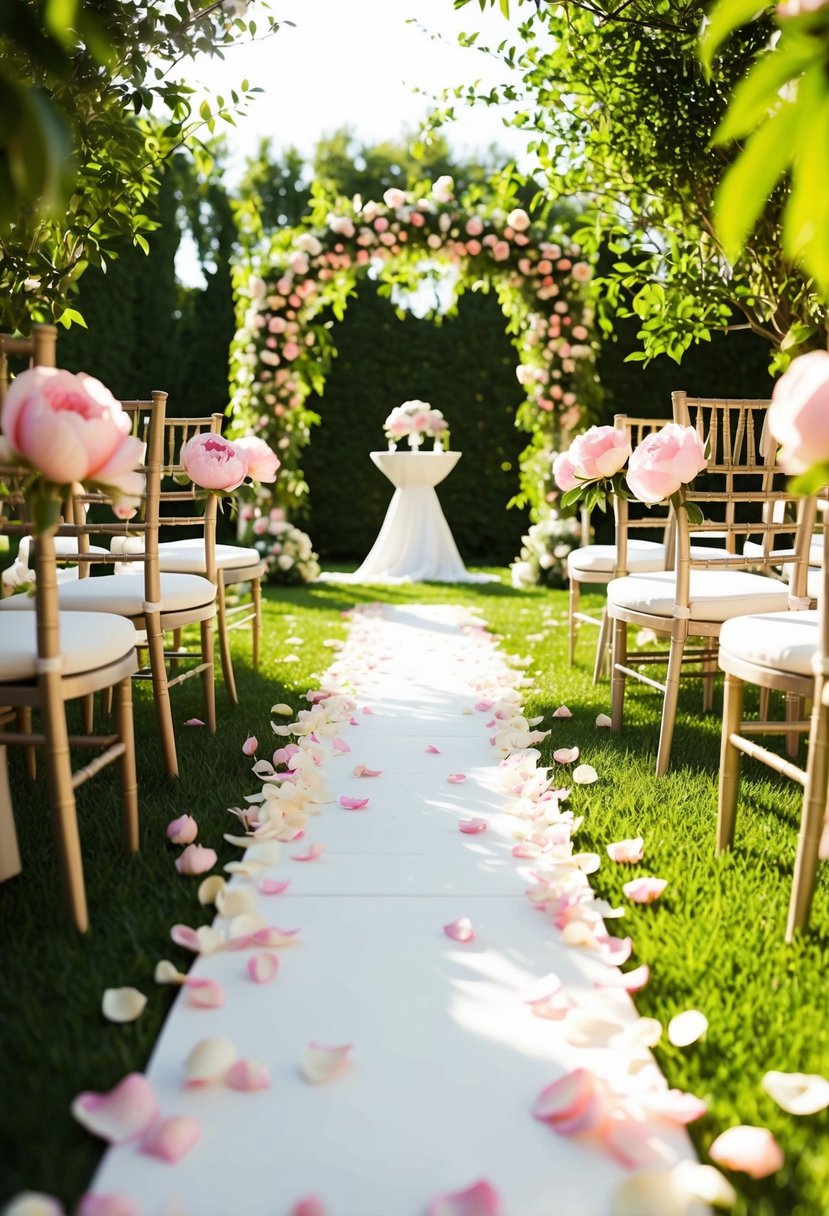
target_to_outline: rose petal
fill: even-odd
[[[174,864],[179,874],[186,876],[194,876],[204,873],[212,868],[217,863],[217,854],[214,849],[190,843],[183,851]]]
[[[142,1153],[154,1156],[171,1164],[176,1164],[194,1147],[201,1134],[201,1127],[196,1119],[188,1115],[176,1115],[161,1120],[152,1126],[144,1136],[141,1146]]]
[[[598,935],[597,939],[602,960],[610,965],[621,966],[630,958],[633,948],[633,943],[630,937],[622,938]]]
[[[339,737],[335,737],[332,742],[332,749],[336,752],[343,754],[347,753],[351,751],[351,747],[346,741]]]
[[[226,887],[218,893],[215,903],[217,914],[227,919],[233,919],[242,915],[252,915],[256,913],[256,901],[254,893],[250,888],[236,887]]]
[[[607,854],[614,862],[626,864],[633,864],[638,862],[642,859],[644,851],[644,841],[642,837],[638,837],[610,843],[606,847]]]
[[[184,973],[180,972],[169,960],[159,960],[156,966],[154,974],[154,979],[157,984],[179,984],[183,983],[186,977]]]
[[[433,745],[430,744],[426,746],[426,752],[430,754],[440,754],[440,749]]]
[[[576,784],[583,785],[595,783],[598,779],[598,775],[594,767],[587,764],[583,764],[574,769],[572,775],[573,780]]]
[[[257,885],[257,891],[261,894],[267,896],[278,895],[284,893],[290,885],[290,881],[279,881],[263,877]]]
[[[124,987],[105,990],[102,1001],[102,1013],[108,1020],[119,1023],[127,1023],[135,1020],[142,1014],[147,1002],[147,998],[143,993],[132,987]]]
[[[268,926],[253,933],[251,937],[252,944],[268,949],[285,947],[295,944],[295,938],[300,930],[283,930],[274,926]]]
[[[184,986],[187,992],[187,1004],[193,1007],[209,1009],[222,1007],[225,1002],[225,992],[221,984],[217,981],[206,978],[187,976],[184,981]]]
[[[667,1031],[669,1042],[675,1046],[684,1047],[696,1042],[708,1029],[708,1021],[704,1014],[697,1010],[691,1009],[677,1015],[670,1020]]]
[[[636,1101],[647,1112],[660,1117],[670,1122],[683,1125],[694,1121],[704,1116],[707,1112],[707,1103],[694,1095],[677,1089],[655,1089],[637,1095]]]
[[[566,705],[561,705],[550,715],[554,718],[564,719],[572,717],[572,713]]]
[[[137,1202],[129,1195],[116,1193],[98,1194],[89,1192],[82,1196],[74,1216],[139,1216],[139,1208]],[[12,1208],[6,1209],[5,1216],[11,1216]],[[22,1211],[17,1216],[26,1216]],[[29,1216],[38,1216],[34,1211]]]
[[[376,770],[369,768],[363,764],[359,764],[354,768],[353,773],[354,776],[364,778],[372,778],[381,775],[382,770]]]
[[[553,759],[560,764],[570,764],[579,758],[579,747],[572,748],[560,748],[553,752]]]
[[[64,1209],[59,1200],[52,1196],[41,1192],[25,1191],[18,1194],[3,1209],[3,1216],[65,1216]],[[136,1216],[137,1212],[133,1209]]]
[[[360,799],[347,796],[340,796],[338,801],[343,808],[350,810],[359,810],[364,808],[369,803],[369,798]]]
[[[458,827],[460,832],[467,834],[478,834],[488,829],[488,823],[485,819],[479,818],[470,818],[472,819],[459,821]]]
[[[258,740],[254,735],[249,735],[246,739],[242,746],[242,751],[245,756],[250,757],[254,755],[258,748]]]
[[[198,825],[195,819],[186,813],[168,823],[166,830],[166,835],[173,844],[188,844],[194,841],[198,833]]]
[[[205,725],[204,721],[198,718],[190,718],[184,722],[184,725],[192,727],[200,727]]]
[[[253,863],[265,866],[273,866],[278,864],[282,855],[282,851],[278,842],[273,840],[259,840],[249,846],[244,858],[247,864]]]
[[[198,889],[198,895],[199,903],[203,905],[214,904],[218,896],[227,886],[226,880],[220,875],[212,875],[202,881]]]
[[[829,1080],[817,1074],[786,1073],[777,1071],[769,1071],[764,1076],[761,1082],[762,1087],[786,1113],[802,1116],[815,1114],[829,1106]]]
[[[629,992],[635,992],[645,987],[649,979],[649,968],[647,964],[643,964],[637,968],[625,973],[610,970],[604,978],[594,981],[594,988],[622,988]]]
[[[272,705],[270,712],[277,715],[289,717],[293,716],[294,712],[291,706],[284,703],[279,703],[273,706]]]
[[[621,1023],[585,1012],[574,1012],[567,1020],[565,1035],[567,1042],[576,1047],[607,1047],[624,1028]]]
[[[608,1094],[605,1084],[589,1069],[577,1068],[543,1089],[540,1093],[533,1108],[534,1117],[549,1124],[560,1134],[567,1135],[580,1133],[599,1126],[606,1116],[608,1107]]]
[[[122,1144],[140,1135],[158,1115],[158,1107],[151,1085],[141,1073],[130,1073],[108,1093],[83,1092],[76,1096],[71,1105],[71,1113],[76,1120],[90,1132],[114,1144]]]
[[[304,1078],[312,1084],[326,1083],[338,1076],[346,1069],[352,1049],[352,1045],[328,1047],[311,1042],[307,1047],[300,1065],[300,1070]]]
[[[443,929],[446,936],[453,940],[461,943],[465,943],[474,940],[475,936],[471,922],[468,917],[462,917],[454,922],[444,925]]]
[[[428,1206],[426,1216],[501,1216],[503,1209],[499,1192],[486,1180],[481,1180],[460,1191],[443,1194],[435,1197]]]
[[[776,1172],[784,1164],[784,1155],[773,1134],[766,1128],[747,1125],[737,1125],[720,1134],[709,1147],[709,1155],[712,1160],[732,1170],[743,1172],[756,1179],[765,1178]]]
[[[278,972],[279,960],[275,955],[267,952],[260,952],[248,958],[247,971],[252,980],[259,984],[270,983]]]
[[[730,1183],[714,1168],[690,1161],[683,1161],[671,1169],[650,1169],[640,1170],[619,1182],[613,1197],[612,1216],[700,1216],[711,1210],[705,1205],[714,1204],[720,1207],[732,1207],[738,1197]]]
[[[318,843],[311,846],[305,851],[301,853],[296,853],[291,855],[292,859],[302,862],[306,862],[315,860],[322,856],[325,851],[325,844]]]
[[[321,1198],[312,1195],[305,1197],[297,1202],[291,1210],[289,1216],[327,1216],[325,1206]]]
[[[446,779],[448,783],[457,784],[463,783],[467,779],[466,774],[460,773],[453,773],[448,775]]]
[[[260,1061],[249,1059],[239,1059],[231,1067],[226,1078],[226,1083],[230,1088],[243,1092],[251,1092],[268,1089],[271,1083],[267,1065]]]
[[[655,902],[661,895],[668,884],[666,880],[650,876],[644,876],[633,880],[623,885],[623,892],[632,902],[640,904],[649,904]]]
[[[600,712],[595,721],[595,726],[598,728],[610,728],[612,725],[612,719],[606,714]]]
[[[185,1083],[189,1086],[200,1086],[222,1081],[239,1054],[231,1042],[223,1038],[208,1038],[199,1041],[192,1049],[184,1061],[186,1079]]]

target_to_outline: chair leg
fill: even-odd
[[[593,676],[593,685],[597,685],[606,665],[608,646],[610,635],[610,623],[606,603],[602,610],[601,623],[595,656]]]
[[[656,775],[661,776],[666,773],[670,763],[670,757],[678,704],[679,690],[682,668],[682,661],[687,635],[687,622],[681,620],[675,623],[671,641],[662,713],[662,719],[657,756]]]
[[[803,708],[802,700],[797,693],[787,692],[785,705],[786,721],[791,722],[800,720]],[[800,733],[795,730],[786,734],[786,753],[791,758],[797,758],[801,737]]]
[[[718,640],[714,638],[708,640],[713,653],[712,657],[704,661],[703,692],[703,712],[710,713],[713,708],[715,684],[715,679],[718,669],[716,653],[718,649]]]
[[[179,628],[174,630],[172,636],[172,650],[179,651],[182,646],[183,629]],[[178,667],[178,660],[174,658],[169,660],[171,673],[175,673]]]
[[[716,852],[720,852],[732,846],[736,819],[739,791],[741,763],[741,753],[730,741],[731,734],[739,732],[743,711],[744,683],[728,672],[725,677],[719,777]]]
[[[94,712],[95,704],[94,693],[84,695],[81,699],[82,723],[84,733],[90,736],[93,732],[94,724]]]
[[[613,644],[611,664],[611,731],[618,732],[622,729],[623,721],[626,676],[618,669],[618,665],[627,665],[627,623],[619,619],[613,619]]]
[[[26,746],[22,747],[25,774],[30,781],[36,780],[37,772],[37,761],[36,750],[34,746]],[[28,706],[21,706],[15,713],[18,732],[32,735],[32,709]]]
[[[109,718],[113,710],[113,690],[111,686],[102,690],[100,694],[100,712],[104,718]]]
[[[69,911],[76,926],[82,932],[88,931],[89,923],[74,793],[64,704],[59,698],[58,689],[52,688],[43,699],[42,712],[46,745],[47,776],[60,872]]]
[[[226,688],[230,702],[234,705],[238,704],[238,696],[235,683],[226,611],[226,598],[223,573],[220,569],[217,579],[217,620],[221,665]]]
[[[167,775],[172,779],[179,776],[175,737],[169,693],[164,647],[164,639],[161,629],[160,618],[155,614],[148,614],[145,618],[145,624],[150,667],[152,673],[153,697],[155,704],[160,743]]]
[[[257,577],[250,582],[251,598],[254,611],[252,626],[252,664],[254,672],[259,670],[260,646],[262,627],[262,606],[261,579]]]
[[[759,720],[765,722],[769,720],[771,696],[771,689],[765,686],[760,688],[759,703]]]
[[[791,942],[795,933],[807,927],[810,913],[818,860],[819,847],[826,811],[827,789],[827,777],[829,773],[829,711],[822,703],[821,690],[818,686],[813,704],[807,764],[807,773],[792,890],[787,921],[786,940]]]
[[[125,746],[125,752],[118,761],[121,801],[122,837],[125,849],[130,852],[137,852],[139,847],[138,801],[135,754],[131,678],[127,678],[118,684],[115,699],[116,729],[120,740]]]
[[[215,680],[213,622],[212,618],[201,622],[201,638],[202,660],[206,665],[201,675],[206,722],[210,734],[216,734]]]
[[[580,593],[580,585],[576,580],[571,578],[569,588],[568,615],[568,664],[571,668],[574,664],[577,629],[575,614],[579,607]]]

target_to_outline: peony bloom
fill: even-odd
[[[432,190],[432,197],[439,203],[447,203],[451,201],[454,195],[454,183],[453,178],[449,175],[443,175],[438,178],[433,185]]]
[[[406,192],[398,188],[391,187],[383,194],[383,200],[387,207],[393,210],[396,210],[404,206],[406,202]]]
[[[570,462],[577,482],[590,481],[611,477],[623,467],[631,452],[630,439],[627,431],[609,426],[593,426],[573,440],[568,451]]]
[[[631,492],[639,501],[653,504],[669,499],[684,484],[689,483],[707,466],[703,442],[693,427],[685,427],[670,422],[659,431],[646,436],[631,455],[628,467],[627,482]]]
[[[484,227],[483,221],[477,216],[471,216],[467,221],[465,227],[466,234],[472,237],[476,237],[482,234]]]
[[[248,453],[248,464],[247,475],[253,482],[272,483],[276,481],[276,475],[281,463],[279,459],[266,442],[257,436],[247,435],[233,441],[236,449],[241,448]]]
[[[553,477],[559,489],[566,492],[577,487],[579,483],[575,475],[575,470],[568,452],[561,452],[554,460],[552,469]]]
[[[573,265],[571,273],[572,277],[576,282],[584,284],[590,280],[593,272],[591,266],[585,262],[578,262]]]
[[[801,474],[811,466],[829,461],[829,351],[814,351],[797,358],[775,384],[768,416],[769,430],[781,446],[778,459],[784,470],[791,474]]]
[[[218,435],[204,433],[193,436],[182,446],[180,459],[185,471],[195,485],[221,493],[228,493],[240,486],[247,476],[249,459],[247,451]]]
[[[520,208],[516,208],[510,212],[507,218],[507,225],[517,232],[525,232],[530,226],[531,221],[526,211]]]

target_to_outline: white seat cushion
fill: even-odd
[[[144,600],[144,573],[140,572],[83,579],[59,586],[59,601],[61,609],[68,611],[103,612],[129,617],[142,615]],[[164,574],[161,578],[161,599],[164,612],[184,612],[198,609],[213,604],[217,589],[208,579],[193,575],[179,574]],[[33,609],[33,601],[29,596],[17,595],[0,600],[0,610]]]
[[[131,622],[124,617],[114,617],[103,630],[98,613],[65,612],[59,615],[60,642],[63,664],[62,675],[71,675],[94,670],[119,660],[127,655],[136,647],[136,632]],[[7,614],[0,628],[0,681],[8,682],[34,679],[36,675],[37,646],[36,641],[36,617],[33,611]],[[34,603],[28,596],[14,596],[14,600],[28,600],[30,606]]]
[[[819,615],[816,609],[793,612],[770,613],[737,617],[725,623],[720,634],[720,653],[762,666],[809,676],[813,674],[811,660],[819,646]]]
[[[809,561],[811,565],[820,566],[823,562],[824,550],[822,534],[815,533],[810,542]],[[743,554],[747,556],[761,558],[763,553],[763,547],[762,542],[746,540],[743,547]],[[781,548],[775,551],[781,556],[792,556],[795,551],[791,548]]]
[[[78,556],[78,538],[71,536],[62,536],[58,535],[54,537],[55,551],[58,558]],[[30,554],[32,539],[29,535],[21,538],[18,550],[18,558],[27,565],[30,565]],[[108,552],[106,548],[91,544],[87,547],[92,554],[104,554]]]
[[[608,545],[589,545],[572,551],[568,556],[568,572],[571,577],[589,573],[613,573],[615,567],[616,547],[613,543]],[[632,573],[645,573],[665,570],[665,546],[660,543],[637,540],[628,540],[627,570]],[[694,545],[691,550],[693,557],[722,556],[724,551],[722,547]]]
[[[786,586],[778,580],[741,571],[692,570],[690,580],[690,610],[692,619],[714,622],[725,621],[733,617],[761,612],[783,612],[788,610],[788,594]],[[607,590],[607,600],[611,615],[613,606],[669,618],[673,617],[676,572],[658,572],[651,574],[631,575],[610,581]]]
[[[161,543],[158,547],[160,567],[162,571],[205,574],[205,553],[203,540],[197,539],[183,539],[174,541]],[[217,569],[236,569],[249,566],[257,567],[264,561],[257,549],[225,544],[215,545]]]

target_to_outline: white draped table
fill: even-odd
[[[369,454],[372,461],[396,488],[379,534],[370,552],[359,568],[351,574],[324,573],[321,578],[332,581],[391,583],[429,581],[470,583],[494,581],[495,576],[471,573],[465,568],[434,488],[447,477],[461,457],[460,451],[376,451]]]

